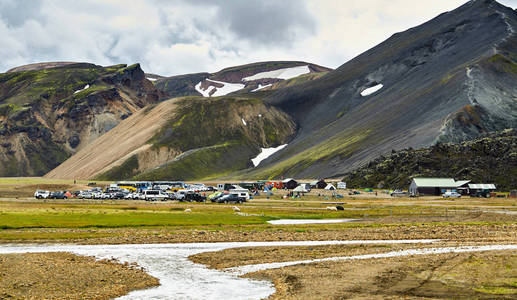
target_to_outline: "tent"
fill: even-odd
[[[310,192],[303,186],[298,186],[292,190],[294,191],[292,192],[300,192],[305,193]]]
[[[325,190],[336,190],[336,189],[333,185],[329,183],[325,188]]]

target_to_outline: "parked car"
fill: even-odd
[[[215,200],[216,203],[242,203],[246,201],[246,199],[242,197],[241,197],[237,194],[225,194],[225,195]]]
[[[180,201],[184,201],[185,199],[185,197],[188,192],[188,190],[178,190],[175,194],[175,199],[179,200]]]
[[[460,198],[461,196],[462,195],[454,191],[448,191],[443,194],[442,193],[443,198]]]
[[[92,193],[89,191],[81,191],[77,196],[78,198],[85,199],[92,199],[93,197]]]
[[[64,194],[66,193],[60,191],[56,192],[51,192],[48,198],[53,199],[65,199],[69,198]]]
[[[129,193],[119,192],[113,192],[115,193],[111,193],[110,196],[111,199],[125,199],[126,194],[130,194]]]
[[[389,194],[391,195],[389,196],[394,197],[404,197],[408,195],[407,192],[404,192],[400,190],[395,190]]]
[[[49,198],[50,194],[51,194],[50,191],[37,190],[34,194],[34,197],[38,199],[45,199]]]
[[[201,195],[198,193],[193,192],[189,192],[185,194],[185,198],[183,200],[185,201],[194,202],[206,202],[206,197]]]

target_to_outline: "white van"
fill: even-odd
[[[162,201],[166,201],[169,197],[168,195],[160,190],[144,190],[143,192],[144,198],[145,200],[152,201],[158,201],[158,200]]]
[[[249,191],[245,189],[231,189],[228,191],[232,194],[235,194],[242,198],[246,199],[246,201],[250,199]]]

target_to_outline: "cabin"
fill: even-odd
[[[320,189],[324,189],[327,185],[327,184],[324,179],[321,179],[310,182],[310,184],[311,188]]]
[[[413,178],[409,187],[409,194],[416,196],[428,195],[432,195],[436,196],[441,195],[447,191],[457,191],[461,187],[469,183],[465,181],[460,181],[456,182],[453,178]]]
[[[283,179],[282,183],[285,189],[294,189],[298,186],[298,182],[292,178],[288,178],[284,180]]]

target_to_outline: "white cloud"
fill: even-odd
[[[140,62],[145,71],[166,75],[172,75],[205,71],[214,72],[225,67],[265,60],[302,60],[335,68],[357,55],[381,42],[393,34],[420,24],[445,11],[451,10],[463,4],[466,0],[431,0],[421,1],[399,0],[327,0],[243,1],[235,0],[217,1],[155,0],[151,1],[137,0],[129,2],[121,0],[104,1],[100,0],[67,1],[63,0],[1,0],[0,5],[0,35],[2,39],[0,70],[5,70],[19,65],[43,61],[86,61],[103,65]],[[517,0],[504,0],[504,4],[516,7]]]

